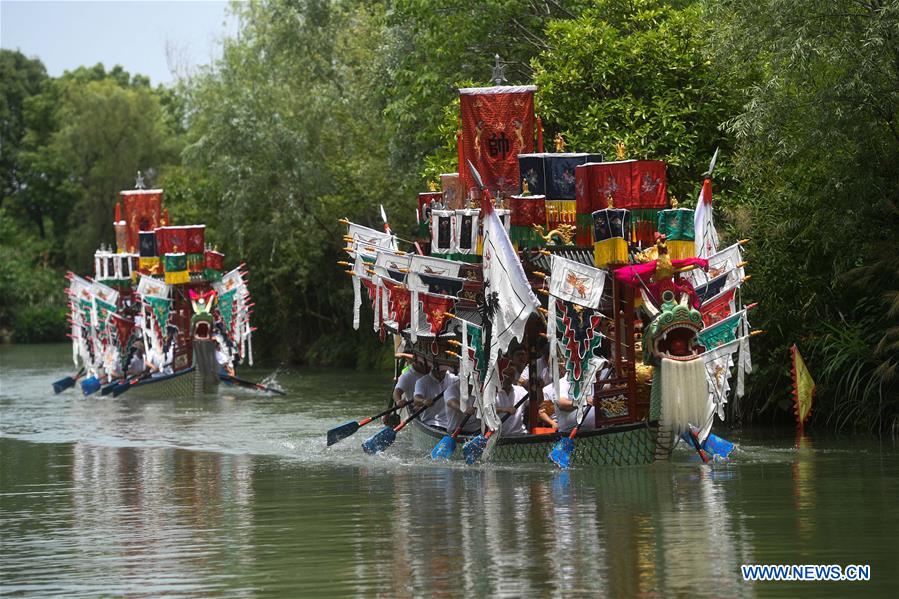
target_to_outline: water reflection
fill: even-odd
[[[726,510],[723,484],[707,469],[652,467],[598,472],[523,472],[494,468],[477,470],[441,469],[432,470],[404,469],[392,473],[392,491],[389,504],[395,516],[387,521],[391,543],[375,547],[374,562],[390,564],[389,595],[480,596],[487,594],[526,596],[597,594],[604,596],[658,596],[695,589],[698,580],[715,580],[715,595],[744,596],[753,592],[732,576],[747,559],[740,547],[751,544],[752,536],[736,528]]]

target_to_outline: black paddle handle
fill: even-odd
[[[527,400],[529,396],[529,391],[513,406],[517,410]],[[501,418],[501,423],[504,423],[508,418],[513,415],[510,413],[505,413]]]
[[[470,418],[474,412],[470,412],[465,414],[463,419],[452,434],[451,438],[455,439],[461,432],[463,428]]]
[[[425,410],[431,406],[424,404],[416,410],[405,420],[398,425],[393,431],[398,432],[401,430],[410,422],[421,414]],[[445,394],[442,390],[431,402],[431,405],[438,400]]]
[[[404,402],[395,405],[377,414],[366,419],[366,423],[376,419],[391,413],[399,410],[411,404],[413,402],[410,400],[405,400]]]

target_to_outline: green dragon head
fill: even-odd
[[[697,336],[704,326],[700,312],[690,306],[687,295],[683,294],[680,302],[676,301],[673,291],[667,290],[662,295],[663,304],[659,313],[644,329],[643,340],[644,364],[658,364],[663,357],[674,360],[686,361],[695,359],[706,350],[697,341]]]

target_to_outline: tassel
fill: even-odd
[[[595,265],[599,268],[605,268],[611,264],[626,264],[628,261],[628,247],[625,239],[618,237],[598,241],[594,243],[594,255]]]
[[[694,240],[668,240],[667,243],[668,251],[670,259],[674,260],[690,258],[696,256],[695,249],[695,244]]]

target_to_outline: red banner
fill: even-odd
[[[411,317],[411,303],[410,292],[404,286],[389,279],[382,279],[388,294],[388,309],[391,317],[397,324],[398,330],[403,330],[409,325]]]
[[[735,287],[722,293],[718,296],[702,304],[699,309],[701,313],[703,321],[706,327],[710,326],[730,316],[733,312],[733,306]]]
[[[124,211],[123,219],[126,223],[126,250],[134,254],[140,246],[139,241],[139,231],[152,231],[162,225],[162,214],[161,210],[162,196],[162,190],[129,190],[121,192],[120,196],[122,200]]]
[[[497,87],[460,89],[460,102],[462,125],[461,163],[459,170],[466,192],[478,189],[467,166],[467,161],[471,161],[477,169],[485,185],[494,196],[509,196],[518,192],[519,176],[518,154],[534,152],[534,86],[495,86]]]
[[[450,318],[446,313],[452,312],[455,303],[454,298],[427,294],[420,294],[420,298],[423,310],[430,327],[431,333],[436,336],[442,332],[447,322]]]
[[[608,195],[612,197],[615,208],[667,208],[667,199],[666,164],[662,161],[628,160],[616,162],[594,163],[577,167],[575,175],[576,179],[576,199],[579,213],[588,209],[594,211],[606,208]]]

